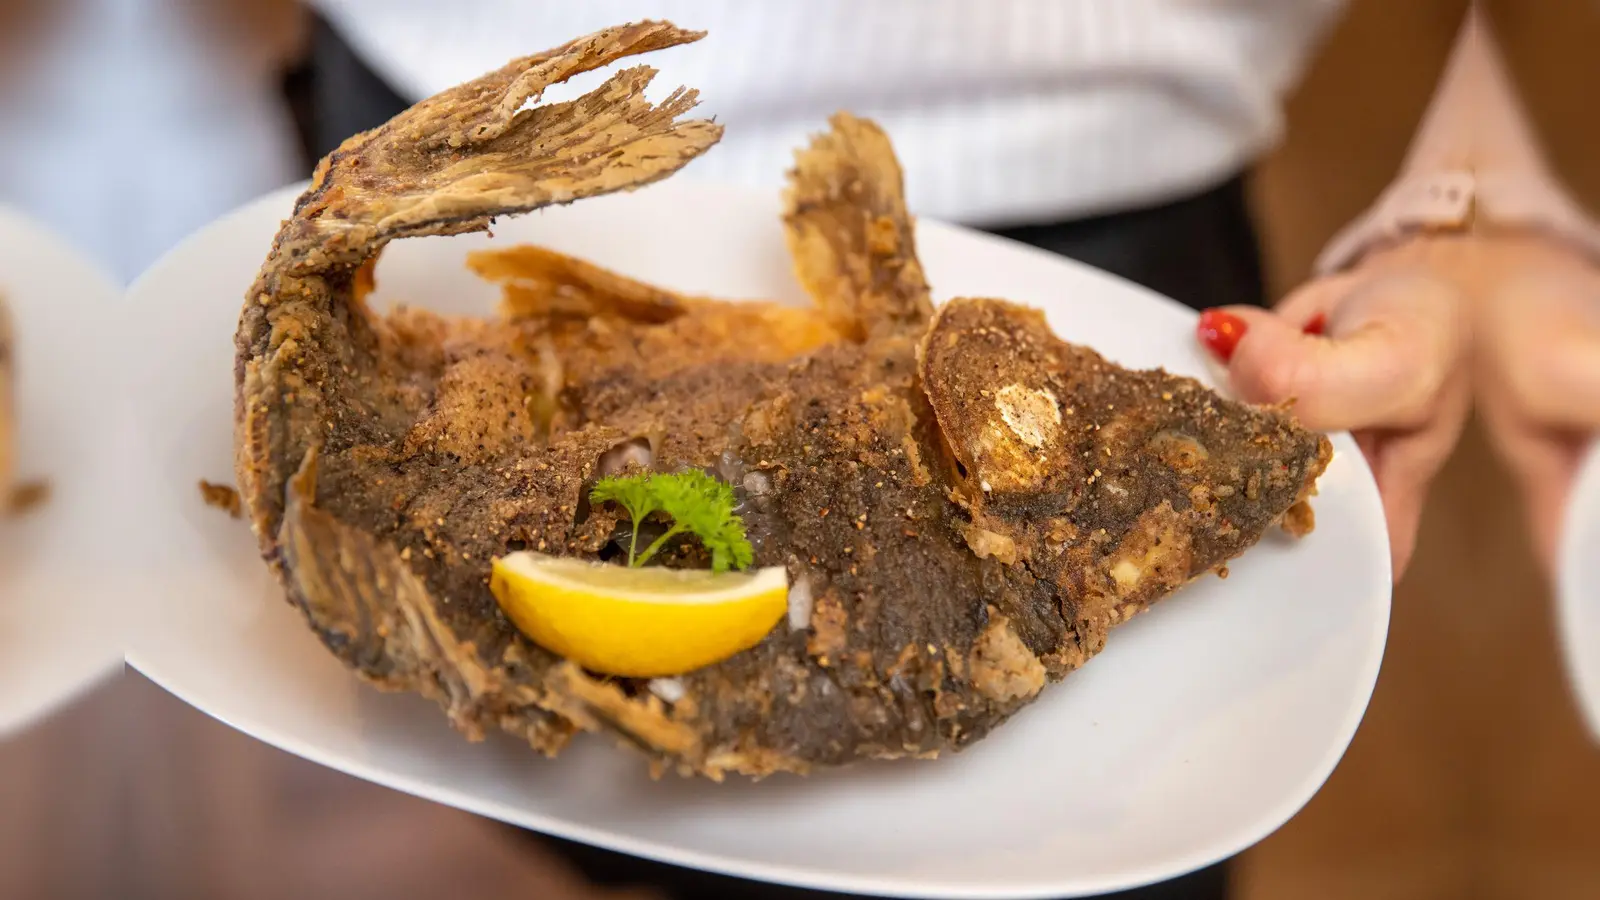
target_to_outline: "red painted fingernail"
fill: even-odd
[[[1318,311],[1303,328],[1304,334],[1320,336],[1323,335],[1326,327],[1326,314]]]
[[[1248,326],[1245,321],[1232,313],[1211,308],[1201,313],[1197,327],[1197,336],[1204,346],[1224,363],[1230,360],[1240,339],[1244,336]]]

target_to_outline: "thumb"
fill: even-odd
[[[1459,352],[1459,310],[1451,289],[1430,279],[1406,277],[1360,286],[1339,305],[1327,326],[1327,337],[1306,334],[1275,313],[1245,306],[1208,311],[1201,319],[1202,339],[1222,321],[1236,333],[1236,341],[1226,361],[1230,385],[1243,400],[1267,405],[1294,400],[1295,414],[1307,428],[1328,431],[1377,427],[1408,428],[1426,423]],[[1205,341],[1215,354],[1216,343]]]

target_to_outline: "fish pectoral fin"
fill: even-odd
[[[1067,450],[1075,442],[1062,407],[1070,406],[1061,344],[1037,311],[997,300],[959,298],[940,306],[919,348],[919,375],[950,453],[959,464],[970,492],[1011,494],[1059,490],[1083,468],[1081,459]]]

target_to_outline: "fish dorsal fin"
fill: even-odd
[[[929,289],[915,251],[914,224],[905,204],[902,171],[886,134],[874,123],[842,113],[833,116],[830,130],[816,137],[808,147],[798,152],[785,197],[784,224],[799,281],[840,332],[861,340],[884,333],[920,333],[932,313]]]

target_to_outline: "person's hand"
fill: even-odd
[[[1254,403],[1294,402],[1295,415],[1305,427],[1322,431],[1351,430],[1375,474],[1389,526],[1394,579],[1399,579],[1411,557],[1428,486],[1456,445],[1470,407],[1470,379],[1467,367],[1469,305],[1460,286],[1471,275],[1472,249],[1464,238],[1419,238],[1368,256],[1355,269],[1308,283],[1270,311],[1247,307],[1228,307],[1201,314],[1199,339],[1226,368],[1231,389],[1242,399]]]
[[[1570,487],[1587,444],[1600,429],[1600,266],[1554,242],[1533,235],[1484,239],[1482,284],[1474,307],[1477,341],[1473,368],[1480,412],[1492,444],[1520,484],[1536,550],[1547,567],[1553,565]]]

